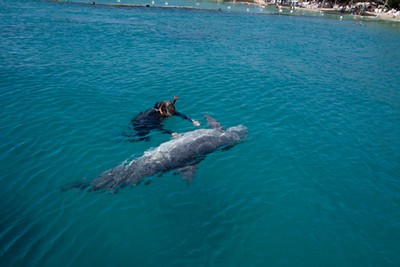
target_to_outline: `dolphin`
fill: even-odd
[[[63,191],[70,189],[86,189],[90,191],[107,190],[113,193],[128,185],[135,186],[145,179],[154,175],[159,175],[174,170],[181,174],[184,179],[190,180],[193,176],[199,163],[209,154],[218,149],[226,150],[242,142],[247,136],[248,131],[246,127],[241,125],[231,127],[225,130],[217,121],[209,116],[204,115],[211,129],[200,129],[188,132],[177,136],[173,139],[164,143],[157,147],[147,151],[140,157],[128,163],[123,163],[100,174],[97,178],[90,182],[80,181],[75,182],[63,188]]]

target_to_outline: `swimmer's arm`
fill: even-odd
[[[178,112],[175,112],[174,116],[175,115],[181,117],[181,118],[189,121],[193,123],[193,125],[198,126],[200,126],[200,123],[196,120],[192,119],[186,115],[183,114]]]

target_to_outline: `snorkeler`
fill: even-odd
[[[130,141],[134,142],[139,141],[147,141],[151,138],[148,136],[151,130],[158,130],[166,134],[176,135],[176,133],[172,131],[163,128],[162,125],[163,120],[169,117],[176,116],[180,117],[191,122],[196,126],[200,126],[199,122],[190,118],[187,116],[176,111],[174,104],[179,99],[175,95],[173,101],[164,101],[158,102],[150,109],[137,115],[136,117],[131,120],[132,125],[135,132],[132,139],[130,137]]]

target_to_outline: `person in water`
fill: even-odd
[[[131,120],[132,125],[135,132],[134,136],[130,140],[134,142],[137,141],[147,141],[151,138],[148,136],[152,130],[158,130],[163,133],[168,134],[175,136],[177,134],[174,132],[163,128],[162,123],[165,119],[173,116],[177,116],[181,118],[191,122],[196,126],[200,126],[200,123],[183,114],[176,111],[175,107],[175,103],[178,99],[178,97],[174,96],[174,100],[169,102],[169,100],[158,102],[154,104],[153,108],[139,114]]]

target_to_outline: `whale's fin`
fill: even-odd
[[[177,174],[181,175],[182,179],[186,180],[188,182],[192,182],[194,175],[197,169],[197,165],[191,165],[180,168],[173,174]]]
[[[207,115],[204,115],[204,116],[206,119],[209,126],[215,129],[219,129],[223,130],[223,128],[218,121],[211,117]]]

